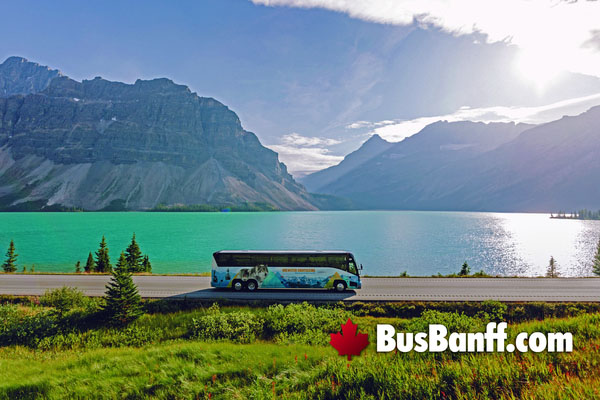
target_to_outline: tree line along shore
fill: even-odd
[[[113,269],[110,259],[109,250],[106,241],[105,236],[103,235],[97,251],[93,254],[89,252],[86,262],[83,266],[79,260],[75,263],[74,270],[75,273],[99,273],[104,274],[111,273]],[[127,248],[121,252],[121,256],[125,261],[121,268],[130,273],[152,273],[152,266],[148,256],[143,254],[136,239],[134,232],[131,241]],[[11,239],[6,255],[6,259],[2,265],[2,270],[6,273],[14,273],[18,271],[17,260],[18,256],[15,244]],[[35,265],[31,265],[28,271],[25,264],[20,271],[24,273],[31,272],[35,272]]]
[[[600,210],[596,211],[586,210],[588,209],[581,209],[583,210],[576,211],[569,213],[565,213],[564,211],[560,211],[556,214],[552,213],[550,217],[552,219],[566,219],[589,220],[600,220]]]
[[[85,265],[82,266],[80,261],[75,262],[74,273],[79,274],[83,273],[90,274],[108,274],[112,272],[113,268],[110,260],[109,249],[106,243],[105,236],[102,237],[98,250],[93,254],[89,252]],[[123,269],[132,274],[152,274],[152,266],[148,255],[143,254],[137,241],[135,233],[133,233],[131,241],[126,249],[120,255],[124,257]],[[432,275],[432,277],[446,277],[455,278],[459,277],[472,278],[481,278],[502,277],[490,275],[482,270],[473,273],[470,265],[465,261],[458,273],[442,274]],[[14,273],[18,271],[17,260],[18,255],[16,252],[15,242],[11,239],[2,268],[3,273]],[[557,260],[551,255],[546,271],[545,277],[550,278],[557,278],[561,276],[558,266]],[[592,272],[594,276],[600,276],[600,241],[599,239],[592,263]],[[35,265],[31,265],[28,270],[24,264],[20,272],[23,273],[35,273]],[[178,275],[209,276],[208,272],[195,274],[160,274],[163,275]],[[411,277],[406,270],[393,278],[404,278]],[[44,274],[54,274],[51,272],[44,272]],[[366,276],[367,277],[377,277],[376,275]]]

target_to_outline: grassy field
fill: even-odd
[[[532,319],[518,310],[522,305],[507,306],[499,303],[459,303],[460,314],[442,307],[442,303],[405,305],[351,306],[313,306],[306,304],[259,306],[147,303],[145,315],[128,327],[107,327],[103,322],[97,299],[89,299],[60,311],[40,299],[21,299],[0,307],[0,399],[26,398],[225,398],[240,399],[307,398],[472,399],[479,398],[520,399],[524,398],[563,399],[600,398],[600,314],[592,312],[584,305],[553,305],[544,311],[543,319]],[[430,322],[444,323],[452,331],[481,331],[489,320],[509,320],[509,340],[520,331],[571,331],[574,336],[574,351],[570,353],[481,354],[423,353],[375,353],[374,332],[378,323],[390,323],[404,331],[423,331]],[[370,334],[371,344],[361,355],[348,361],[327,344],[329,333],[336,330],[350,316],[362,331]],[[397,317],[408,309],[415,313],[410,317]]]

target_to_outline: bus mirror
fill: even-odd
[[[363,270],[363,266],[364,265],[360,264],[360,270]]]

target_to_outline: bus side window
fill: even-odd
[[[316,268],[321,267],[325,267],[328,265],[328,261],[326,256],[318,255],[310,258],[310,267],[314,267]]]
[[[271,262],[267,265],[273,266],[284,267],[289,266],[290,263],[287,255],[282,255],[276,254],[269,257],[270,261]]]
[[[346,271],[347,269],[347,265],[346,260],[344,256],[335,255],[332,255],[328,256],[328,263],[330,267]]]

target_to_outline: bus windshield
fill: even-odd
[[[348,266],[349,266],[348,271],[349,272],[353,274],[358,275],[358,269],[354,260],[352,259],[350,259]]]

